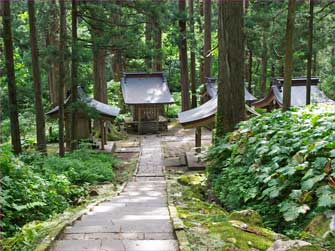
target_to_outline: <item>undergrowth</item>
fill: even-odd
[[[276,230],[291,235],[301,231],[312,218],[320,214],[330,215],[334,207],[334,170],[332,166],[334,162],[334,114],[332,106],[319,105],[302,108],[295,108],[288,112],[276,111],[259,116],[243,122],[238,125],[238,129],[218,141],[217,145],[211,148],[207,157],[209,165],[208,174],[215,193],[223,205],[229,210],[238,210],[249,208],[256,210],[263,216],[266,225]]]
[[[0,152],[1,190],[0,198],[1,202],[1,210],[2,218],[0,223],[3,238],[9,237],[20,231],[24,225],[30,222],[46,220],[55,214],[62,212],[71,205],[77,205],[85,201],[89,193],[89,185],[103,182],[110,182],[114,180],[114,168],[118,162],[111,154],[96,153],[86,148],[82,148],[61,158],[55,155],[47,156],[43,156],[37,153],[26,153],[18,157],[14,156],[9,145],[1,145]]]

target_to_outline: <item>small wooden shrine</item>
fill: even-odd
[[[92,120],[100,121],[100,129],[105,135],[106,129],[106,122],[110,121],[111,122],[119,115],[120,109],[101,102],[87,96],[83,89],[78,85],[78,103],[77,107],[78,107],[76,115],[76,140],[84,139],[88,139],[92,138]],[[65,137],[66,145],[69,146],[69,140],[70,142],[69,134],[70,126],[71,110],[70,105],[71,99],[71,95],[70,93],[64,102],[65,115],[64,113],[65,123]],[[45,114],[53,118],[58,118],[59,107],[57,106]],[[106,137],[101,136],[102,140],[106,142]],[[103,149],[103,143],[102,146]]]
[[[163,106],[174,103],[174,99],[171,95],[165,76],[162,72],[145,73],[141,72],[134,72],[132,73],[124,73],[121,81],[121,85],[124,102],[129,107],[132,117],[125,118],[126,127],[128,131],[133,130],[137,131],[139,134],[154,133],[161,131],[167,130],[167,119],[164,117],[165,107]]]
[[[272,81],[272,85],[267,96],[257,101],[252,103],[252,106],[265,109],[269,111],[273,109],[279,108],[283,106],[283,92],[284,78],[274,78]],[[307,77],[297,77],[292,79],[291,94],[291,106],[297,106],[297,107],[306,105],[306,87]],[[326,96],[319,87],[320,79],[316,77],[311,77],[311,103],[332,103],[333,101]]]

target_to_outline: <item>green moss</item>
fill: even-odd
[[[312,219],[305,229],[306,232],[315,236],[319,238],[322,238],[326,233],[330,231],[329,224],[330,226],[330,219],[329,219],[323,214],[319,214],[321,215],[318,215]]]
[[[180,176],[176,175],[169,178],[169,194],[175,203],[179,218],[184,222],[187,237],[189,241],[191,250],[209,249],[210,250],[222,250],[237,249],[248,250],[252,249],[265,250],[270,247],[278,235],[274,232],[261,226],[262,219],[258,214],[252,211],[245,211],[229,213],[221,207],[215,204],[205,201],[204,191],[205,189],[203,176],[192,173],[187,173]],[[243,229],[246,225],[248,227]]]
[[[188,186],[192,186],[201,184],[205,179],[204,175],[203,175],[199,173],[195,173],[197,174],[186,175],[182,175],[177,179],[180,184]]]
[[[309,245],[307,246],[301,246],[303,247],[289,249],[288,251],[324,251],[327,249],[324,249],[317,245]]]
[[[259,225],[262,226],[262,219],[260,215],[256,212],[252,210],[243,210],[241,211],[233,211],[229,216],[230,219],[233,220],[239,220],[249,224]]]

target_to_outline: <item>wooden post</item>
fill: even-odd
[[[196,153],[200,153],[201,151],[201,127],[197,127],[196,129],[195,136],[195,141]]]

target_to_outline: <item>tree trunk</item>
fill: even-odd
[[[42,90],[40,74],[39,59],[39,54],[37,41],[36,26],[35,7],[34,0],[29,0],[28,3],[29,25],[30,29],[30,41],[32,60],[32,71],[34,86],[35,105],[36,125],[37,147],[38,151],[45,153],[47,152],[46,146],[45,125],[45,120],[43,108],[42,97]]]
[[[203,0],[198,0],[199,12],[200,17],[196,20],[198,20],[199,34],[203,34],[204,30],[203,18],[204,12],[204,7]],[[199,75],[200,85],[204,84],[205,83],[204,78],[204,58],[202,54],[199,59]],[[203,45],[201,49],[203,52],[204,48]],[[201,99],[201,104],[203,101],[201,97]]]
[[[19,154],[22,150],[20,138],[20,134],[18,114],[18,110],[16,89],[15,72],[14,67],[13,46],[11,24],[11,18],[10,1],[5,1],[1,4],[3,4],[3,37],[5,52],[5,61],[7,78],[8,88],[9,112],[10,121],[11,127],[11,140],[13,147],[14,153]]]
[[[313,54],[313,58],[312,63],[313,67],[312,74],[313,76],[317,76],[318,75],[317,72],[317,51],[315,50]]]
[[[248,90],[251,94],[252,92],[252,72],[253,60],[252,62],[253,58],[253,53],[251,49],[249,47],[248,54],[248,72],[249,70],[248,75]]]
[[[218,34],[219,50],[219,58],[218,97],[218,106],[216,124],[216,137],[223,137],[228,132],[233,131],[237,123],[244,119],[245,115],[244,84],[244,50],[243,17],[243,2],[239,1],[227,1],[221,0],[218,2],[219,16]]]
[[[121,79],[123,69],[122,64],[122,56],[121,51],[117,49],[113,56],[112,60],[113,76],[114,81],[119,82]]]
[[[310,11],[308,30],[308,52],[307,69],[307,73],[306,92],[306,103],[307,105],[311,103],[311,78],[312,66],[313,46],[313,30],[314,4],[314,0],[310,0],[310,6],[309,13]]]
[[[102,102],[107,104],[108,103],[107,96],[107,89],[106,70],[106,63],[105,59],[106,55],[106,50],[103,48],[99,48],[99,46],[97,45],[93,45],[93,63],[94,85],[94,99],[95,99]]]
[[[191,84],[192,100],[191,105],[192,103],[192,108],[195,108],[197,105],[196,86],[196,70],[195,51],[196,45],[195,41],[194,32],[194,9],[193,0],[189,0],[189,4],[190,24],[190,32],[192,37],[191,44],[192,44],[190,54],[190,76]]]
[[[267,48],[267,43],[266,38],[265,31],[263,32],[262,43],[263,48],[262,51],[262,56],[261,60],[262,72],[261,82],[260,89],[260,96],[263,97],[266,95],[266,91],[267,73],[267,65],[268,61]]]
[[[291,104],[291,87],[292,83],[293,61],[293,38],[294,28],[295,10],[296,0],[289,0],[288,13],[287,17],[286,38],[286,42],[285,63],[284,82],[283,103],[283,111],[285,111],[289,109]]]
[[[145,59],[145,64],[148,71],[151,69],[152,69],[152,54],[151,56],[152,50],[152,30],[153,26],[151,17],[147,17],[147,21],[145,24],[145,42],[147,50],[146,56]]]
[[[50,0],[50,18],[48,26],[50,26],[46,32],[46,46],[48,50],[53,51],[58,50],[59,46],[59,17],[58,12],[57,5],[55,0]],[[48,84],[50,100],[53,107],[58,106],[58,85],[59,67],[59,63],[56,57],[50,56],[49,55],[48,60],[49,67],[48,68]]]
[[[180,61],[181,77],[181,84],[182,106],[182,111],[188,110],[190,106],[189,88],[188,71],[187,49],[187,42],[186,23],[184,15],[185,15],[186,7],[186,0],[179,0],[179,11],[182,16],[179,21],[180,38],[179,45],[179,57]]]
[[[162,54],[161,56],[162,50],[161,52],[162,46],[162,31],[158,23],[156,22],[155,21],[154,29],[154,33],[155,51],[153,61],[153,71],[162,71]]]
[[[63,92],[65,85],[65,61],[66,39],[66,12],[65,1],[61,0],[60,2],[59,0],[60,8],[60,34],[59,53],[60,57],[59,64],[59,84],[58,95],[59,117],[59,154],[62,158],[63,157],[65,153],[64,140],[64,90]]]
[[[78,56],[77,35],[77,18],[78,14],[77,9],[77,0],[72,0],[72,9],[71,13],[72,17],[72,50],[71,61],[72,59],[71,66],[71,103],[72,107],[71,112],[71,151],[75,150],[77,148],[77,144],[76,139],[77,141],[76,132],[76,123],[77,125],[76,116],[77,89],[78,85],[78,78],[77,74],[78,70]]]
[[[190,68],[191,66],[190,73],[191,86],[192,98],[191,102],[192,108],[198,107],[197,106],[196,83],[196,70],[195,51],[196,45],[195,41],[194,30],[194,9],[193,0],[189,0],[189,4],[190,24],[191,41],[190,62]],[[201,149],[201,127],[197,127],[195,133],[195,144],[196,152],[200,153]]]
[[[204,51],[203,49],[204,65],[203,74],[204,74],[203,78],[203,82],[205,82],[206,78],[211,77],[211,68],[212,56],[210,55],[211,51],[211,0],[205,0],[204,3]]]

